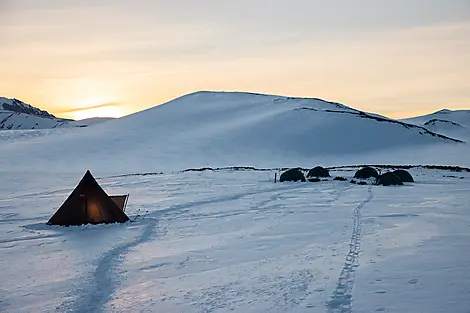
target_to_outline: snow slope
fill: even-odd
[[[77,127],[86,127],[105,122],[110,121],[115,119],[116,118],[108,117],[95,117],[91,118],[84,119],[80,120],[72,121],[66,126]]]
[[[204,172],[105,178],[98,180],[110,194],[131,193],[127,211],[135,222],[119,225],[68,227],[49,227],[44,224],[75,186],[82,175],[55,174],[33,175],[26,173],[0,176],[10,184],[0,184],[0,249],[0,312],[241,312],[245,313],[312,312],[466,313],[470,296],[470,257],[469,174],[420,169],[411,169],[417,182],[400,187],[357,186],[346,182],[331,181],[316,183],[272,183],[273,172]],[[352,178],[354,171],[346,169],[332,174]]]
[[[464,140],[470,139],[470,110],[450,110],[444,109],[431,114],[405,119],[402,121],[421,126],[433,131]]]
[[[113,119],[114,118],[92,118],[76,121],[68,119],[57,118],[53,115],[16,99],[12,99],[0,97],[0,130],[23,130],[46,129],[50,129],[64,127],[86,127]]]
[[[198,92],[177,99],[145,111],[97,125],[90,129],[60,130],[47,136],[28,136],[23,133],[17,142],[10,137],[9,143],[0,147],[0,165],[7,163],[10,168],[24,168],[24,156],[34,148],[35,169],[49,168],[55,170],[80,172],[91,165],[103,172],[163,171],[188,167],[246,165],[264,166],[309,165],[314,161],[341,164],[346,157],[351,160],[375,153],[381,153],[386,156],[398,150],[408,151],[412,148],[421,150],[441,144],[450,149],[464,144],[417,126],[358,111],[340,104],[321,100],[242,93]],[[410,162],[415,159],[410,155],[408,159],[402,158],[401,162]]]

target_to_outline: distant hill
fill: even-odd
[[[426,115],[405,119],[402,121],[425,127],[429,130],[464,140],[470,139],[470,110],[452,110],[445,109]]]
[[[48,112],[25,103],[17,99],[13,99],[0,97],[0,130],[16,130],[51,129],[61,127],[84,127],[112,119],[113,118],[92,118],[84,120],[76,121],[69,119],[58,118]]]
[[[360,111],[341,104],[317,99],[301,98],[234,92],[198,92],[181,97],[159,106],[121,118],[98,124],[92,127],[27,139],[21,139],[21,145],[9,144],[0,155],[8,156],[10,167],[17,158],[20,163],[22,156],[34,151],[36,159],[46,163],[54,159],[54,168],[58,168],[61,164],[69,170],[73,168],[82,169],[93,167],[103,170],[129,172],[149,169],[162,170],[209,166],[213,167],[238,165],[271,166],[290,164],[294,165],[309,164],[317,160],[332,162],[333,158],[344,159],[354,156],[368,156],[377,152],[386,154],[399,150],[405,151],[403,160],[414,161],[414,154],[405,152],[409,149],[420,149],[442,143],[448,147],[458,145],[463,142],[431,131],[420,125],[415,125]]]
[[[17,99],[12,99],[0,97],[0,130],[29,129],[44,129],[60,127],[69,122],[70,120],[58,118],[48,112],[32,106]]]

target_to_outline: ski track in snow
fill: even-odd
[[[117,272],[117,267],[119,263],[119,260],[133,248],[150,240],[156,228],[158,221],[157,219],[150,219],[140,237],[133,241],[116,247],[107,252],[99,261],[98,265],[92,273],[93,283],[91,287],[87,286],[82,290],[75,290],[84,293],[78,300],[70,304],[68,303],[62,304],[58,311],[62,312],[65,306],[67,312],[99,312],[104,311],[106,305],[117,286],[119,276]]]
[[[192,202],[180,205],[170,206],[168,209],[156,211],[146,215],[144,219],[149,221],[142,233],[136,240],[120,245],[112,249],[103,255],[99,261],[97,266],[91,275],[92,277],[91,289],[89,284],[85,284],[85,286],[74,291],[82,294],[76,300],[66,301],[59,306],[56,311],[61,312],[65,311],[70,312],[104,312],[107,304],[112,297],[119,283],[119,275],[117,267],[125,255],[132,249],[152,239],[153,236],[156,231],[158,222],[157,216],[161,217],[167,215],[171,221],[178,215],[187,212],[190,208],[208,204],[220,203],[237,200],[246,196],[258,194],[285,191],[289,191],[311,187],[302,183],[302,185],[296,184],[294,185],[264,190],[244,192],[229,196],[218,197],[210,199]]]
[[[352,293],[355,282],[355,275],[356,269],[359,265],[359,257],[361,242],[362,241],[361,236],[362,225],[361,212],[362,208],[373,199],[372,186],[369,186],[368,193],[368,197],[355,208],[353,218],[353,228],[352,235],[346,260],[341,271],[336,288],[333,292],[331,299],[327,304],[327,313],[352,313]]]

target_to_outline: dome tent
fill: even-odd
[[[355,173],[354,178],[363,179],[367,179],[373,177],[377,179],[379,176],[378,172],[373,168],[368,166],[367,166],[360,169]]]
[[[407,171],[405,170],[400,169],[398,170],[393,171],[393,175],[394,174],[399,177],[402,182],[414,182],[413,176]]]
[[[281,174],[280,178],[280,182],[291,181],[291,182],[295,182],[299,181],[306,182],[306,179],[304,175],[300,169],[296,168],[292,169],[290,169],[285,172]]]
[[[326,169],[320,166],[318,166],[309,170],[308,175],[307,173],[307,178],[316,177],[330,177],[329,171]]]
[[[376,185],[388,186],[397,185],[403,185],[403,183],[397,175],[396,175],[392,172],[388,172],[381,175],[380,175],[376,182]]]

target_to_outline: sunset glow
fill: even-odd
[[[157,105],[190,92],[201,90],[245,91],[305,97],[315,97],[338,102],[360,109],[394,117],[404,117],[416,112],[428,113],[442,108],[457,109],[470,107],[469,75],[470,71],[470,3],[466,0],[424,0],[380,2],[373,0],[345,1],[295,0],[291,1],[271,0],[222,2],[214,0],[173,2],[144,0],[137,3],[125,1],[58,1],[9,0],[0,2],[0,38],[3,44],[0,50],[0,67],[3,78],[0,82],[0,96],[14,97],[63,117],[84,118],[97,115],[117,117]]]
[[[108,105],[87,109],[78,110],[64,113],[63,116],[78,120],[86,119],[93,117],[111,117],[116,118],[121,117],[125,115],[123,111],[118,107],[110,105]]]

